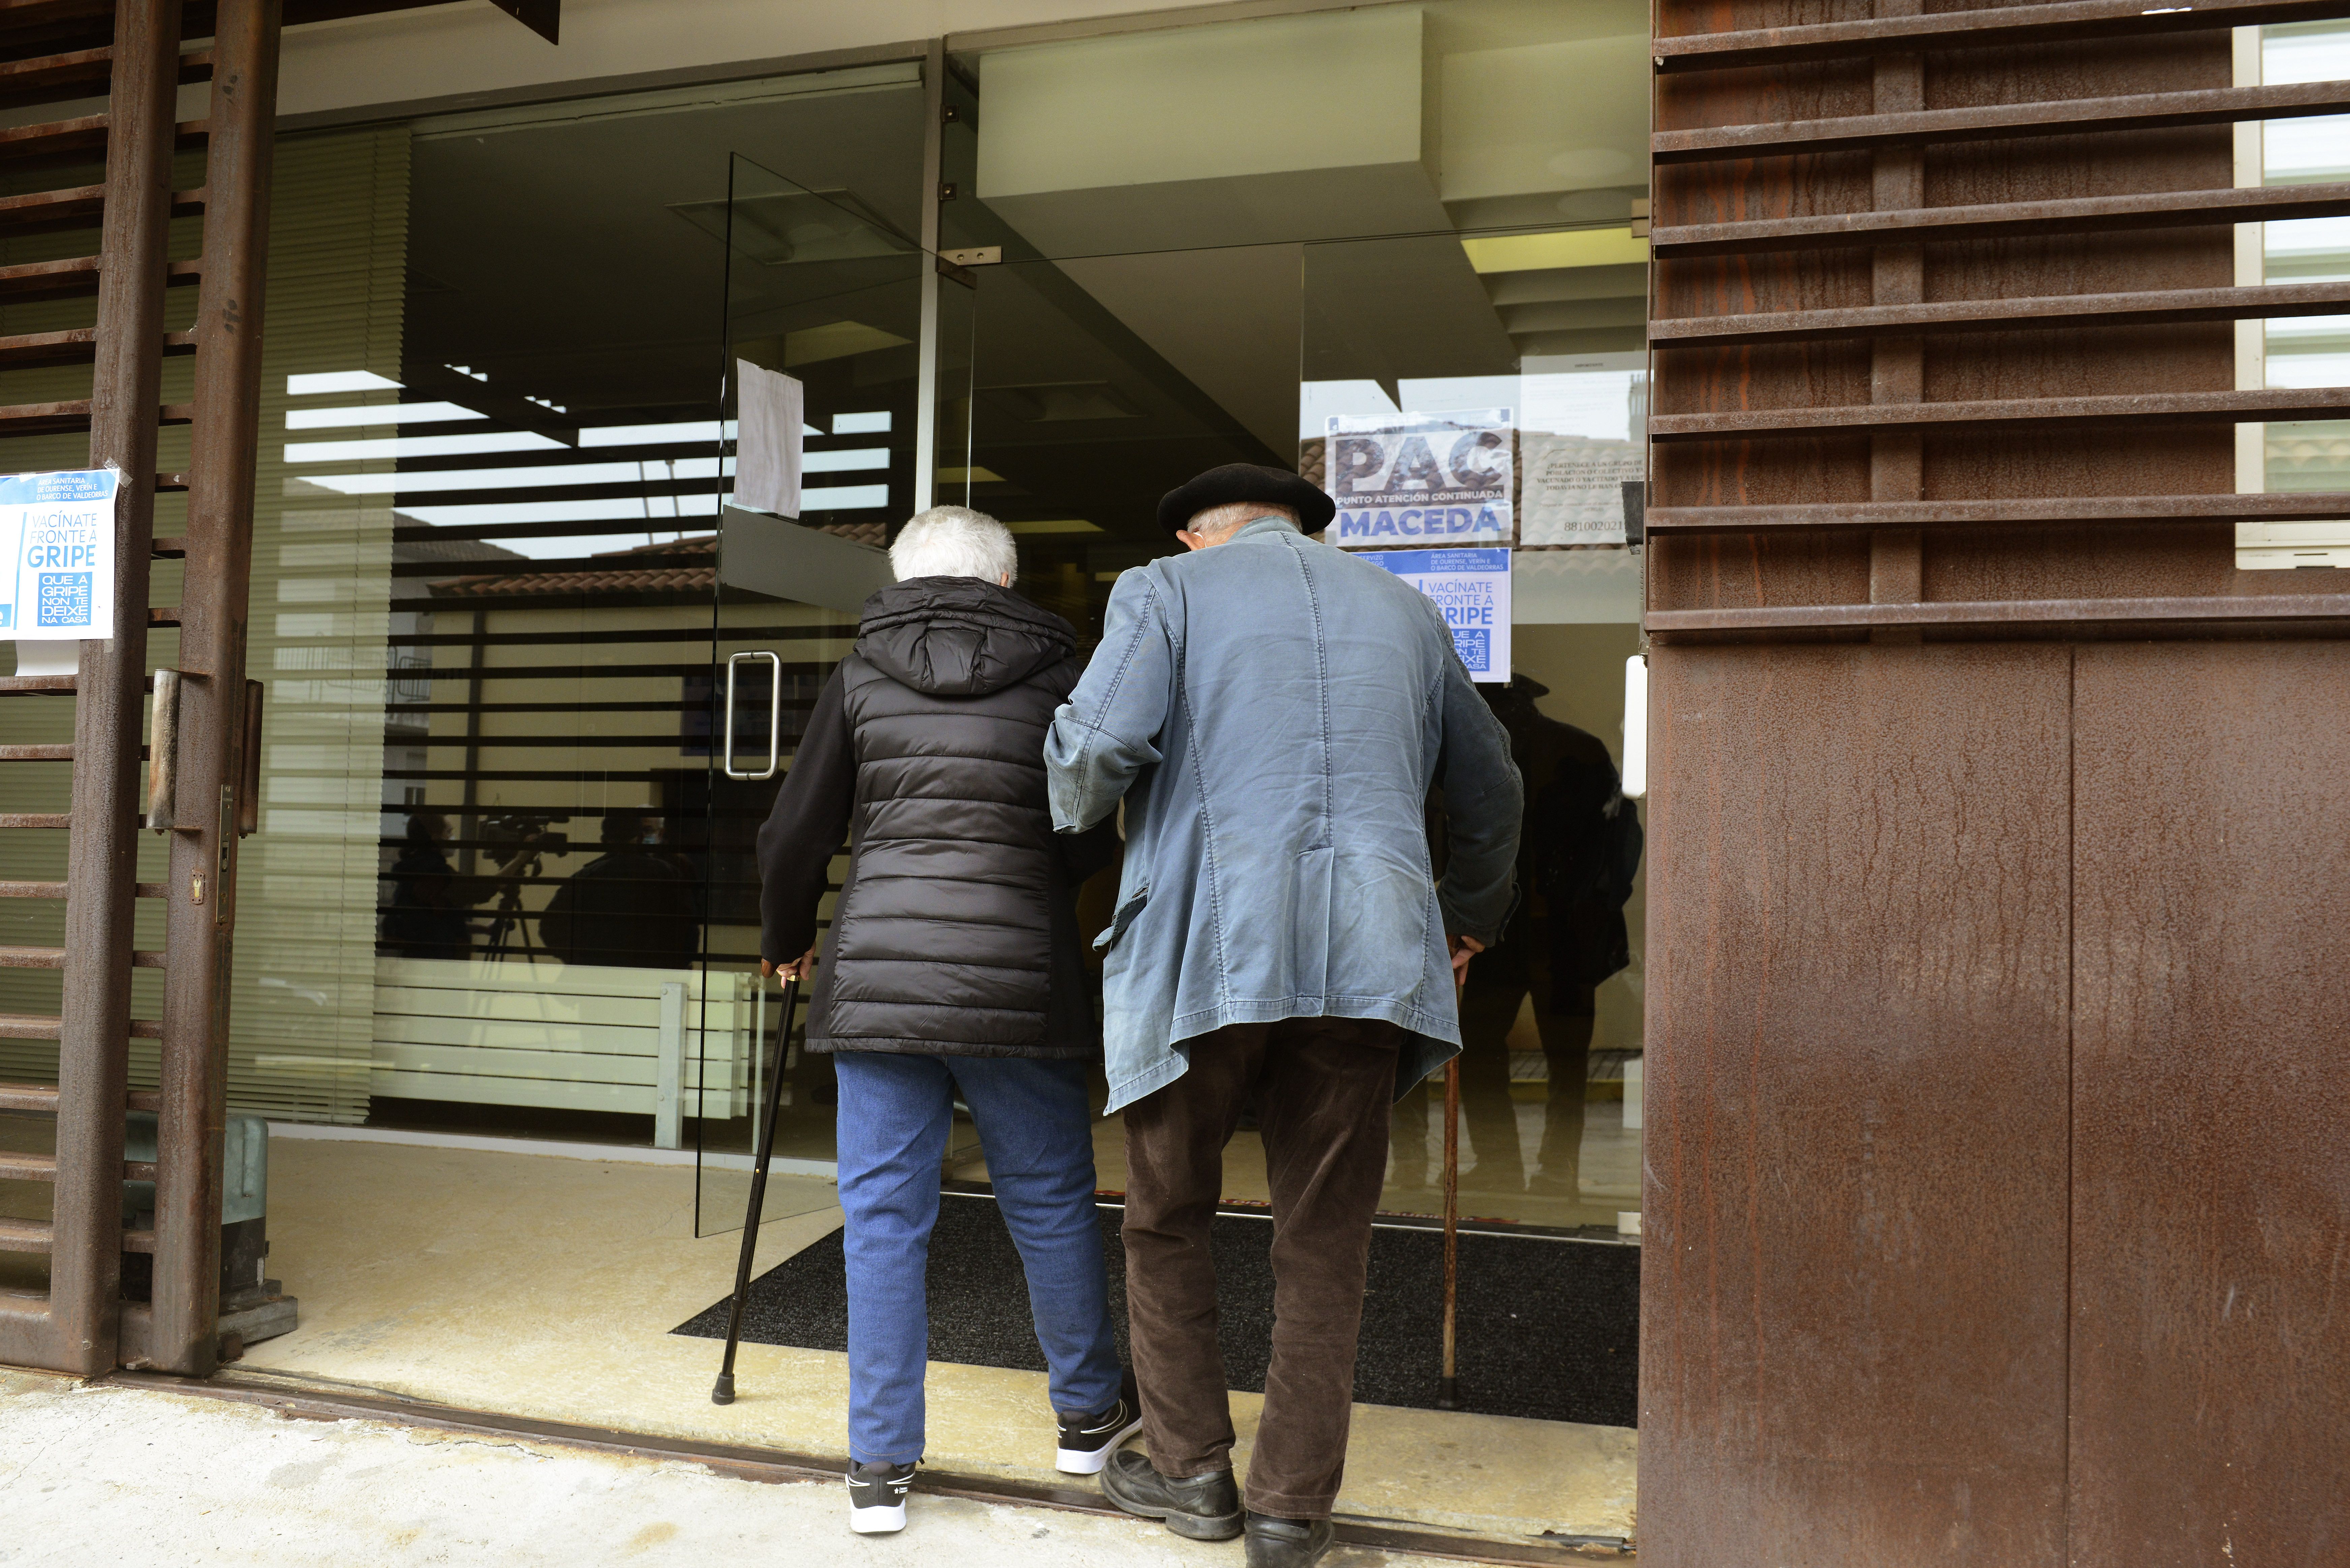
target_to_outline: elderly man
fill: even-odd
[[[1246,1534],[1250,1568],[1303,1568],[1326,1552],[1345,1453],[1372,1216],[1384,1177],[1391,1100],[1459,1050],[1455,983],[1471,954],[1497,940],[1510,909],[1523,794],[1504,731],[1471,684],[1437,607],[1388,572],[1305,536],[1330,521],[1332,502],[1304,480],[1278,470],[1229,464],[1165,496],[1158,518],[1190,551],[1125,573],[1110,596],[1103,640],[1047,737],[1050,802],[1058,831],[1085,831],[1125,804],[1127,854],[1115,919],[1102,937],[1109,1108],[1124,1108],[1129,1175],[1125,1226],[1131,1338],[1149,1456],[1119,1451],[1102,1473],[1111,1501],[1197,1540]],[[1229,1461],[1232,1441],[1208,1231],[1221,1191],[1222,1150],[1252,1098],[1260,1117],[1273,1209],[1276,1327],[1243,1517]],[[1424,805],[1440,785],[1450,847],[1443,878],[1433,876]]]

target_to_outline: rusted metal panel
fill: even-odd
[[[168,949],[173,959],[164,1002],[154,1295],[140,1363],[188,1375],[205,1376],[214,1369],[231,966],[248,713],[245,656],[265,266],[280,20],[279,0],[220,0],[214,47],[213,134],[203,242],[206,277],[198,306],[195,422],[190,472],[182,652],[180,800],[207,803],[192,829],[172,835]],[[208,888],[200,903],[193,891],[200,877]]]
[[[2064,648],[1660,648],[1653,654],[1643,1290],[1639,1555],[1650,1568],[1888,1568],[1961,1563],[2054,1568],[2064,1557],[2068,653]]]
[[[2073,1105],[2072,1538],[2074,1563],[2171,1568],[2221,1564],[2330,1568],[2350,1560],[2350,1326],[2344,1318],[2350,1229],[2350,928],[2340,916],[2350,861],[2350,642],[2085,648],[2079,653],[2075,744],[2075,950]]]

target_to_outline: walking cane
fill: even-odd
[[[1458,1146],[1460,1099],[1459,1061],[1457,1056],[1446,1064],[1443,1155],[1443,1262],[1442,1368],[1436,1404],[1440,1409],[1457,1409],[1456,1325],[1458,1184]]]
[[[776,1050],[764,1096],[764,1117],[759,1132],[734,1288],[730,1305],[723,1363],[712,1397],[714,1404],[724,1406],[734,1401],[733,1370],[752,1273],[764,1191],[776,1133],[786,1048],[795,1003],[798,979],[795,973],[784,983]]]
[[[1446,1063],[1443,1149],[1442,1218],[1443,1240],[1442,1355],[1437,1405],[1440,1409],[1459,1409],[1456,1352],[1457,1248],[1460,1090],[1458,1054]],[[1456,981],[1456,996],[1465,988],[1465,973]]]

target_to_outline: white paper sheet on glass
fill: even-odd
[[[737,455],[733,505],[796,520],[801,511],[805,399],[803,384],[795,379],[739,359],[737,363],[738,414]]]

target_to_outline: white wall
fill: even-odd
[[[986,201],[1033,193],[1414,162],[1420,157],[1421,20],[1417,6],[1275,18],[1013,48],[985,57],[977,190]]]

